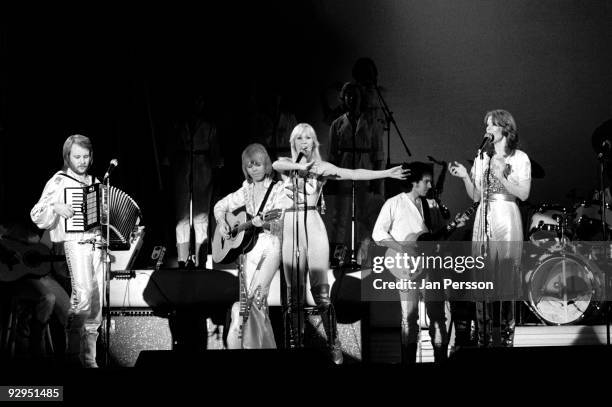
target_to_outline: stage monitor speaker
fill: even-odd
[[[320,350],[313,349],[286,350],[282,349],[261,349],[257,350],[227,350],[222,352],[216,351],[208,351],[195,353],[189,352],[167,351],[141,351],[134,367],[145,370],[153,370],[163,372],[181,371],[187,368],[198,369],[205,365],[207,370],[214,371],[218,368],[225,369],[229,366],[238,369],[241,365],[254,371],[265,366],[266,370],[278,368],[290,368],[294,370],[296,366],[311,367],[324,367],[333,365],[326,353]],[[274,370],[280,374],[285,370]]]
[[[358,363],[362,361],[361,325],[361,321],[357,321],[350,323],[342,323],[338,322],[337,329],[345,364]],[[313,348],[325,351],[327,344],[327,338],[322,321],[320,316],[315,314],[310,314],[307,318],[307,322],[304,328],[304,344],[306,348]]]
[[[114,366],[127,367],[133,367],[141,351],[150,350],[171,350],[174,346],[168,318],[156,316],[150,310],[140,310],[112,312],[111,317],[110,348],[110,358]],[[210,318],[207,322],[208,330],[208,339],[207,348],[213,350],[223,349],[223,326],[213,324]]]

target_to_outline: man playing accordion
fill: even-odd
[[[63,147],[64,168],[53,175],[46,184],[39,201],[32,209],[30,215],[34,223],[40,228],[50,230],[51,241],[63,244],[70,273],[72,289],[67,327],[67,355],[73,362],[78,358],[83,367],[97,367],[96,358],[96,343],[102,318],[102,309],[101,304],[103,280],[103,263],[102,252],[98,245],[84,244],[79,243],[89,240],[93,242],[100,237],[100,229],[96,228],[87,231],[73,232],[66,231],[66,220],[75,217],[75,210],[65,202],[65,188],[86,187],[100,182],[92,176],[88,175],[88,170],[93,160],[92,144],[88,137],[80,135],[72,135],[65,140]]]

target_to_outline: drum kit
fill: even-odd
[[[571,209],[557,205],[547,204],[540,205],[530,218],[528,237],[532,245],[529,254],[536,261],[531,263],[525,276],[527,287],[527,300],[530,308],[540,320],[547,324],[556,325],[576,324],[599,314],[600,308],[599,300],[604,296],[605,276],[604,271],[612,266],[611,242],[602,242],[600,227],[601,219],[599,207],[594,201],[583,201],[575,204]],[[607,222],[612,222],[612,213],[607,218]],[[608,227],[612,230],[612,223],[608,223]]]
[[[526,285],[525,301],[533,313],[543,322],[550,325],[567,325],[587,322],[602,317],[603,304],[602,300],[606,298],[606,279],[612,277],[612,272],[608,277],[607,272],[612,270],[612,218],[612,209],[604,197],[597,193],[592,200],[578,200],[570,207],[546,203],[537,206],[529,218],[527,233],[527,238],[531,242],[524,281]],[[603,124],[608,128],[605,134],[598,128],[593,135],[594,143],[601,165],[601,191],[604,191],[603,177],[606,163],[611,157],[604,149],[612,143],[612,120]]]

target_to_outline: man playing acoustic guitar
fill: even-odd
[[[21,305],[26,302],[34,304],[31,319],[25,318],[27,309],[20,310],[25,311],[18,319],[15,352],[17,356],[26,355],[37,363],[47,356],[43,333],[54,314],[60,326],[65,329],[69,306],[69,296],[61,282],[67,278],[63,262],[58,261],[64,256],[52,255],[52,250],[56,249],[51,242],[47,232],[40,236],[23,221],[7,222],[0,220],[0,302],[7,307],[11,300],[16,300]],[[62,328],[61,332],[52,331],[54,344],[55,356],[64,357],[65,336]]]
[[[377,244],[388,248],[386,257],[394,256],[398,253],[406,253],[410,255],[418,255],[416,248],[416,242],[420,235],[431,232],[431,220],[437,205],[434,200],[430,201],[424,198],[432,186],[432,170],[429,165],[420,162],[410,163],[411,174],[406,181],[407,192],[403,192],[387,200],[383,206],[374,227],[372,237]],[[418,321],[418,308],[419,296],[423,293],[418,289],[403,289],[399,291],[402,314],[401,327],[401,360],[403,365],[416,363],[417,343],[419,330]],[[427,313],[430,320],[429,329],[434,351],[435,362],[440,362],[446,359],[448,346],[444,301],[427,301],[430,290],[424,293]],[[435,279],[442,277],[434,275],[436,271],[424,276],[418,270],[413,273],[405,269],[401,270],[394,268],[389,270],[398,280],[415,278]],[[457,227],[463,226],[465,221],[465,215],[454,220]],[[415,287],[422,286],[420,280]]]
[[[269,229],[263,222],[272,218],[280,219],[282,211],[278,210],[284,197],[282,182],[275,182],[272,177],[272,165],[268,153],[261,144],[251,144],[242,152],[242,167],[245,178],[241,188],[218,201],[214,208],[214,214],[218,224],[217,228],[225,246],[231,245],[231,238],[240,227],[234,227],[228,223],[228,217],[232,212],[244,207],[248,215],[253,218],[250,222],[255,228],[255,243],[237,247],[238,251],[244,254],[243,269],[245,278],[240,282],[246,285],[241,288],[241,294],[246,293],[246,297],[242,299],[244,309],[241,310],[242,317],[238,319],[234,308],[232,314],[232,322],[228,336],[227,343],[229,348],[277,348],[268,314],[267,298],[272,278],[279,268],[281,256],[280,226],[274,227],[274,222]],[[213,258],[218,255],[217,251],[219,236],[215,236],[213,244]],[[275,213],[279,215],[275,217],[270,217]],[[273,233],[276,228],[278,233]]]

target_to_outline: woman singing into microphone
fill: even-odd
[[[287,312],[292,317],[288,319],[290,340],[294,340],[298,334],[293,311],[297,309],[298,300],[303,304],[306,270],[309,274],[312,294],[320,313],[328,340],[328,347],[333,361],[337,364],[342,363],[343,359],[337,334],[335,317],[329,294],[330,290],[327,278],[329,267],[329,245],[327,233],[322,219],[317,210],[317,203],[321,195],[323,186],[327,180],[369,180],[387,178],[405,179],[409,174],[409,170],[404,170],[399,166],[386,170],[345,169],[321,160],[319,145],[315,131],[309,124],[301,123],[294,128],[289,139],[293,159],[281,158],[273,163],[273,168],[281,173],[284,181],[286,196],[289,201],[285,206],[291,207],[285,212],[283,233],[282,256],[290,300]],[[291,296],[291,278],[297,268],[300,273],[300,285],[299,300]],[[295,253],[299,251],[299,263]],[[292,171],[296,171],[295,176],[291,176]]]
[[[469,174],[464,166],[455,161],[449,170],[452,175],[463,179],[467,193],[472,200],[481,202],[474,222],[473,239],[474,249],[479,252],[485,248],[494,278],[498,282],[496,292],[500,297],[512,300],[517,282],[517,273],[522,251],[523,231],[520,211],[515,199],[525,201],[529,196],[531,184],[531,165],[527,154],[517,148],[519,139],[515,120],[509,112],[504,110],[493,110],[485,114],[486,136],[490,141],[483,149],[486,153],[476,157],[472,168]],[[511,300],[501,303],[495,302],[490,312],[483,313],[482,303],[477,303],[477,310],[479,326],[479,344],[486,346],[484,326],[491,326],[487,322],[493,316],[492,340],[494,345],[502,344],[502,329],[504,334],[503,345],[512,345],[514,326],[514,305]]]

